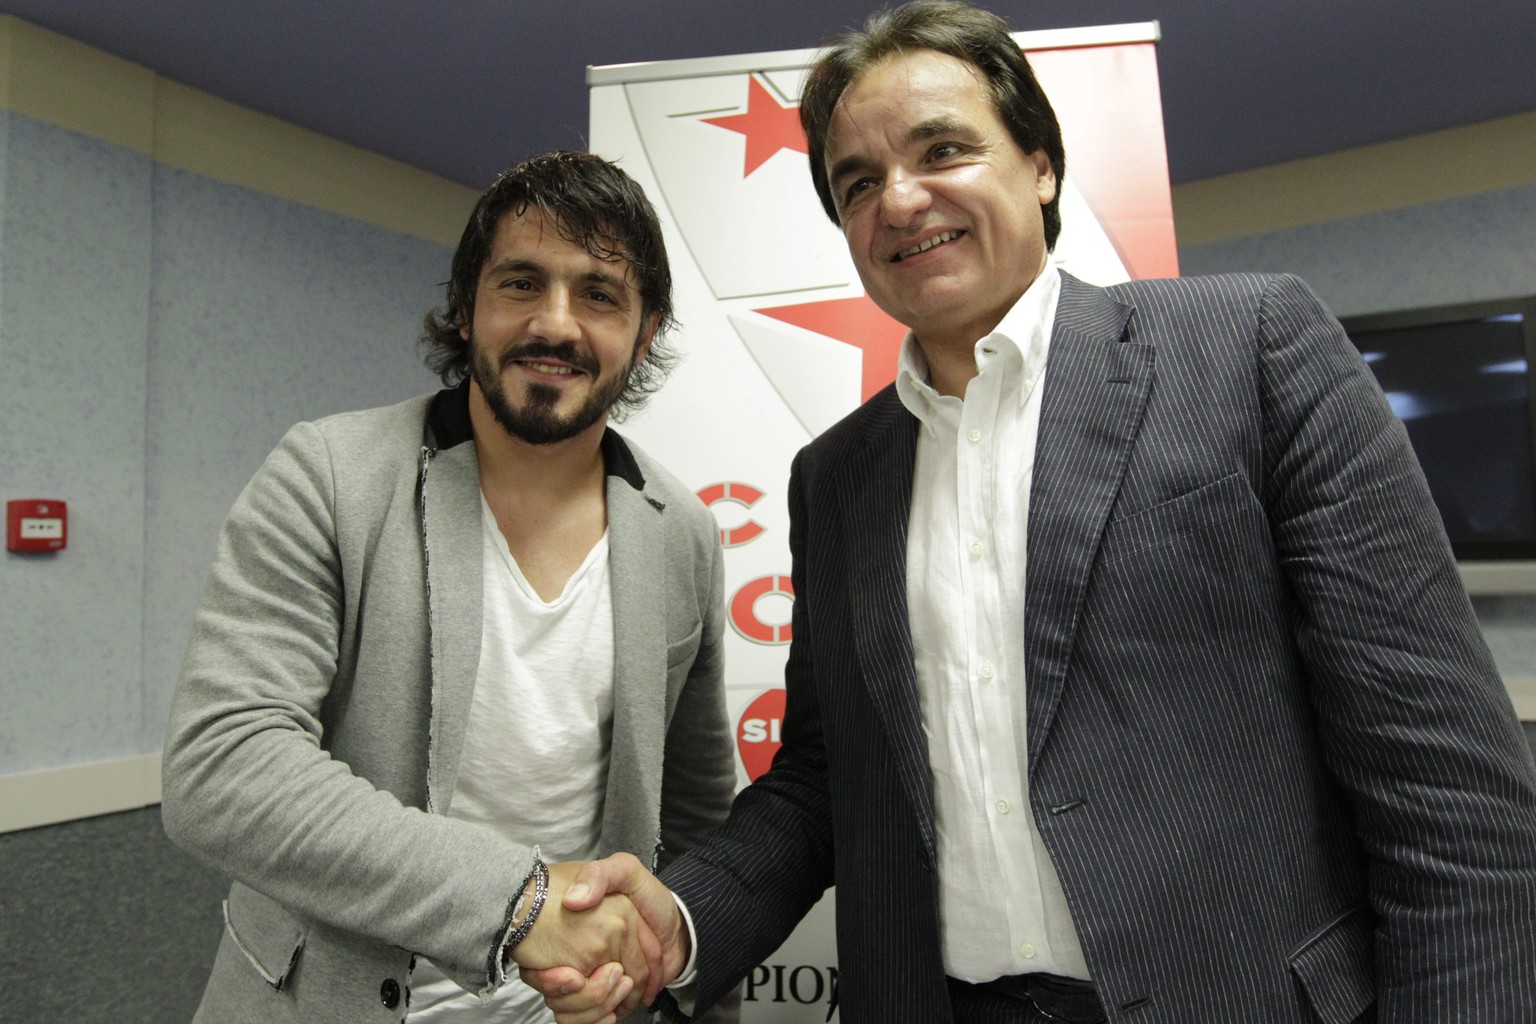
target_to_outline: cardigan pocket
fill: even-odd
[[[671,670],[686,662],[691,663],[698,650],[702,635],[702,623],[696,623],[687,635],[676,641],[668,644],[667,649],[667,668]]]
[[[1291,968],[1318,1020],[1326,1024],[1349,1024],[1375,1001],[1374,954],[1375,915],[1363,903],[1344,912],[1308,938],[1289,958]]]
[[[273,988],[280,991],[297,963],[307,936],[307,929],[290,913],[278,903],[236,882],[223,905],[225,926],[232,940],[257,972]]]

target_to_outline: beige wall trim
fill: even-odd
[[[1498,190],[1536,184],[1536,111],[1495,120],[1183,184],[1175,187],[1172,195],[1179,245],[1186,246],[1205,244],[1465,197]]]
[[[164,165],[299,202],[452,247],[456,245],[479,192],[405,164],[332,139],[162,78],[157,80],[154,155]]]
[[[160,773],[161,755],[156,753],[111,761],[17,774],[0,775],[0,833],[20,830],[144,807],[161,801]]]
[[[451,247],[455,246],[478,194],[475,190],[400,162],[315,133],[165,79],[143,67],[43,29],[9,15],[0,15],[0,104],[6,109],[154,157],[159,163]]]
[[[153,124],[154,73],[138,65],[45,30],[8,14],[0,17],[0,35],[7,58],[0,72],[5,84],[5,107],[15,112],[148,155],[152,148]]]

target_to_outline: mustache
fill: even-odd
[[[500,358],[500,369],[504,370],[514,362],[527,360],[546,359],[567,364],[593,377],[598,375],[600,367],[596,359],[589,353],[578,350],[574,344],[569,342],[555,344],[534,340],[505,351]]]

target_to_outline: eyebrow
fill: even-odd
[[[975,130],[968,121],[951,117],[937,117],[918,123],[908,134],[909,141],[925,141],[935,138],[958,134],[963,135],[970,134]]]
[[[551,274],[546,266],[534,260],[512,258],[503,260],[487,267],[484,272],[486,277],[510,273],[526,273],[548,278]],[[593,270],[583,274],[577,279],[584,283],[605,285],[622,293],[628,290],[627,276],[623,278],[605,272]]]
[[[942,116],[928,119],[913,126],[907,135],[908,142],[923,142],[942,137],[954,135],[968,136],[974,134],[974,127],[968,122],[958,118]],[[870,164],[868,158],[860,154],[850,154],[837,161],[829,170],[828,179],[833,182],[848,174],[864,169]]]

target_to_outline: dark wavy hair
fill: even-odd
[[[803,88],[799,109],[802,127],[807,138],[810,170],[815,188],[829,219],[841,226],[827,176],[825,158],[827,138],[838,101],[846,89],[863,74],[887,58],[917,50],[931,50],[957,58],[976,68],[988,86],[994,107],[1016,143],[1027,154],[1044,149],[1056,176],[1057,196],[1042,210],[1046,247],[1053,248],[1061,229],[1059,204],[1065,169],[1064,147],[1058,121],[1025,56],[1000,16],[953,0],[914,0],[897,8],[872,14],[862,29],[841,35],[817,56]]]
[[[656,318],[657,328],[647,355],[635,368],[612,410],[615,420],[640,407],[664,382],[677,357],[664,336],[677,326],[673,308],[672,277],[658,217],[640,186],[621,168],[593,154],[560,150],[531,157],[503,172],[478,200],[454,254],[443,307],[426,314],[421,342],[426,365],[451,387],[470,375],[470,345],[459,331],[472,320],[478,281],[502,218],[537,210],[569,241],[601,260],[621,260],[631,268],[638,282],[643,319]]]

